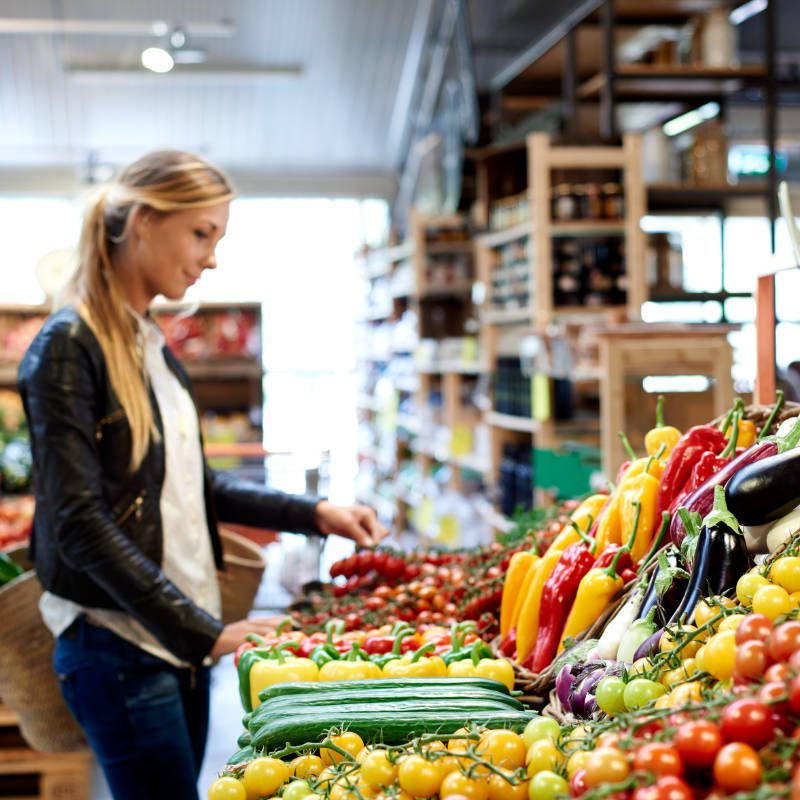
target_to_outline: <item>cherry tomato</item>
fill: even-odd
[[[761,747],[772,739],[774,735],[771,709],[763,703],[749,698],[743,698],[734,701],[727,706],[722,714],[721,728],[724,738],[731,742],[742,742],[757,748]]]
[[[642,745],[634,754],[633,769],[658,776],[670,775],[679,776],[683,774],[683,765],[680,754],[676,748],[665,743],[657,742],[653,742]]]
[[[790,669],[787,664],[779,662],[775,664],[770,665],[764,673],[764,677],[766,681],[779,681],[786,682],[790,676]]]
[[[768,640],[768,645],[769,653],[773,660],[777,662],[786,662],[792,654],[800,649],[800,621],[796,620],[791,620],[783,623],[777,626],[772,632]],[[796,560],[800,561],[800,557]]]
[[[750,640],[736,646],[734,675],[738,678],[744,680],[752,680],[759,679],[765,672],[768,662],[767,644],[758,640]]]
[[[249,762],[244,772],[243,781],[248,797],[259,797],[274,794],[288,779],[291,773],[290,766],[279,759],[268,757],[258,757]]]
[[[586,784],[591,788],[607,783],[615,783],[623,781],[630,772],[630,768],[627,756],[619,748],[603,747],[592,751],[584,766]]]
[[[529,788],[528,781],[522,780],[513,783],[513,773],[503,771],[503,774],[491,774],[487,780],[489,796],[489,800],[529,800]]]
[[[625,710],[625,704],[623,696],[626,684],[620,677],[610,675],[601,679],[597,686],[595,694],[598,707],[607,714],[611,715],[619,713]]]
[[[793,678],[788,688],[788,694],[789,696],[788,701],[789,707],[794,714],[800,714],[800,675]]]
[[[795,602],[790,598],[788,593],[783,587],[773,584],[769,584],[758,589],[753,596],[752,603],[753,611],[764,615],[773,621],[779,617],[788,613],[797,606]]]
[[[364,742],[358,734],[352,731],[346,731],[342,733],[331,737],[331,742],[352,755],[354,760],[364,747]],[[327,765],[335,764],[343,760],[344,756],[334,750],[327,748],[320,749],[320,756],[323,762]]]
[[[759,614],[750,614],[745,616],[743,620],[737,628],[735,634],[737,644],[741,644],[746,641],[753,640],[766,641],[769,637],[772,631],[772,623],[770,619],[763,615]]]
[[[726,680],[732,677],[734,671],[736,646],[734,631],[725,631],[716,634],[710,638],[704,648],[703,664],[704,668],[719,680]]]
[[[657,800],[693,800],[694,794],[691,788],[682,778],[677,776],[667,775],[658,779],[654,785],[657,793]]]
[[[247,794],[243,783],[232,777],[228,776],[224,776],[216,779],[210,786],[208,790],[208,800],[246,800]]]
[[[572,797],[579,797],[589,790],[585,780],[585,768],[580,768],[574,772],[569,781],[569,789]]]
[[[654,681],[644,678],[635,678],[626,684],[623,694],[625,706],[629,709],[634,709],[639,708],[665,694],[666,690],[663,685]]]
[[[291,761],[290,768],[293,775],[298,778],[304,779],[310,776],[318,776],[322,771],[324,767],[324,763],[320,757],[315,755],[307,754],[296,757]]]
[[[713,763],[713,775],[716,782],[721,788],[729,792],[753,790],[761,783],[762,775],[762,767],[757,752],[748,744],[737,742],[723,746],[718,753]]]
[[[471,778],[459,771],[455,770],[448,773],[442,781],[439,791],[439,795],[442,799],[459,795],[472,800],[488,800],[488,796],[489,790],[487,782],[476,778]]]
[[[477,753],[496,766],[512,770],[522,767],[526,762],[526,748],[522,737],[513,731],[501,729],[487,731],[482,737],[476,748]]]
[[[426,798],[438,793],[445,776],[445,770],[441,761],[430,761],[421,755],[412,753],[401,760],[398,770],[398,781],[401,787],[413,797],[420,798]]]
[[[794,556],[785,556],[776,560],[772,565],[769,571],[769,578],[775,583],[783,587],[789,593],[800,591],[800,557]]]
[[[560,737],[560,726],[556,720],[550,717],[535,715],[527,724],[522,734],[523,739],[526,747],[529,748],[534,742],[544,738],[548,738],[555,741]]]
[[[540,771],[551,770],[555,770],[561,761],[562,756],[552,739],[546,738],[535,741],[528,750],[526,758],[528,776],[532,777]]]
[[[722,734],[719,726],[707,720],[694,720],[683,723],[679,726],[674,736],[673,742],[685,765],[693,767],[707,767],[711,765],[723,744]]]
[[[789,712],[790,706],[787,700],[787,694],[789,694],[790,690],[784,681],[771,681],[762,685],[758,693],[758,700],[768,706],[773,711],[771,712],[785,715]]]
[[[363,760],[361,766],[361,777],[363,781],[372,786],[379,787],[385,787],[393,784],[397,777],[398,772],[398,768],[397,764],[390,762],[386,750],[379,748],[369,752]]]
[[[529,784],[529,796],[530,800],[555,800],[557,797],[569,794],[569,786],[567,782],[564,778],[552,771],[542,771],[532,778]]]
[[[768,580],[756,572],[750,572],[746,573],[739,578],[736,585],[736,595],[742,605],[749,605],[752,601],[755,593],[759,589],[771,585]]]
[[[281,799],[286,800],[314,800],[315,795],[309,784],[303,780],[294,780],[285,786],[281,794]]]

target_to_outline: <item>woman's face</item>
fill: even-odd
[[[204,270],[216,268],[215,248],[225,233],[229,214],[229,202],[224,202],[207,208],[190,209],[164,214],[156,214],[146,210],[138,214],[133,223],[130,239],[123,247],[120,275],[126,297],[136,311],[144,314],[153,298],[160,294],[171,300],[180,300],[189,287],[197,281]]]

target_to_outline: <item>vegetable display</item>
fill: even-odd
[[[238,748],[209,790],[209,799],[374,800],[465,797],[471,800],[546,800],[571,797],[589,800],[763,800],[800,798],[800,479],[795,475],[800,449],[800,420],[791,416],[771,435],[781,399],[759,430],[739,400],[719,424],[697,425],[684,434],[664,422],[662,399],[640,458],[632,448],[609,490],[560,507],[543,528],[479,551],[406,556],[377,551],[337,563],[337,606],[319,603],[292,616],[305,630],[279,630],[269,641],[250,636],[237,653],[244,718]],[[439,619],[405,620],[400,603],[374,603],[384,564],[412,602],[455,606]],[[359,597],[365,609],[332,616],[329,610],[346,608]]]

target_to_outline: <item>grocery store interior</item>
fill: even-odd
[[[800,3],[790,0],[220,0],[4,0],[0,7],[0,335],[0,546],[29,573],[26,551],[35,511],[32,458],[16,370],[72,273],[86,198],[144,152],[170,147],[195,153],[224,170],[237,190],[216,264],[179,302],[156,299],[152,313],[193,384],[210,466],[280,490],[370,506],[390,533],[381,546],[406,554],[496,552],[538,529],[556,531],[584,497],[613,496],[629,460],[668,458],[673,444],[652,451],[645,438],[661,417],[679,431],[726,419],[763,425],[778,395],[784,412],[800,399]],[[350,540],[229,524],[225,556],[251,615],[295,613],[296,627],[354,614],[353,629],[384,607],[351,572],[339,568],[355,547]],[[110,800],[102,770],[86,752],[43,754],[30,745],[8,698],[0,708],[0,796]],[[198,791],[205,794],[234,750],[242,729],[237,670],[228,656],[212,669],[211,729]],[[466,609],[433,593],[407,613],[418,624],[476,618],[487,642],[505,634],[498,601]],[[489,578],[501,581],[507,561],[490,567]],[[734,439],[719,459],[749,446]],[[781,513],[800,505],[799,491]]]

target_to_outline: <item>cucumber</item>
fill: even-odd
[[[237,744],[239,748],[243,748],[247,747],[251,744],[252,740],[252,735],[249,730],[246,730],[241,733],[237,739]]]
[[[396,678],[332,681],[328,682],[288,682],[274,684],[260,691],[259,697],[262,701],[280,695],[327,691],[334,692],[357,687],[365,690],[408,687],[430,688],[437,686],[444,686],[458,692],[458,688],[473,687],[480,687],[510,695],[509,688],[502,683],[491,679],[464,677],[447,677],[445,678]]]
[[[226,762],[227,765],[233,766],[250,761],[256,757],[256,754],[252,746],[246,746],[232,755]]]
[[[422,734],[450,734],[471,723],[491,728],[507,728],[521,732],[533,716],[525,712],[487,708],[483,709],[430,707],[421,707],[421,703],[404,705],[399,702],[395,707],[374,705],[348,708],[332,706],[324,710],[319,708],[307,713],[299,713],[289,717],[284,715],[268,720],[253,736],[253,750],[270,752],[288,745],[296,746],[309,742],[321,742],[331,728],[346,729],[357,733],[367,742],[381,742],[388,745],[400,744]]]
[[[446,701],[456,707],[475,701],[488,700],[516,710],[523,710],[524,706],[519,700],[503,693],[474,688],[466,688],[459,691],[446,691],[444,686],[435,691],[423,691],[418,686],[392,689],[378,689],[368,692],[355,688],[343,690],[334,693],[326,692],[276,696],[261,703],[251,716],[247,727],[258,726],[263,719],[279,713],[293,713],[298,710],[332,704],[347,706],[352,703],[371,703],[380,704],[408,700],[424,704],[430,701]]]

